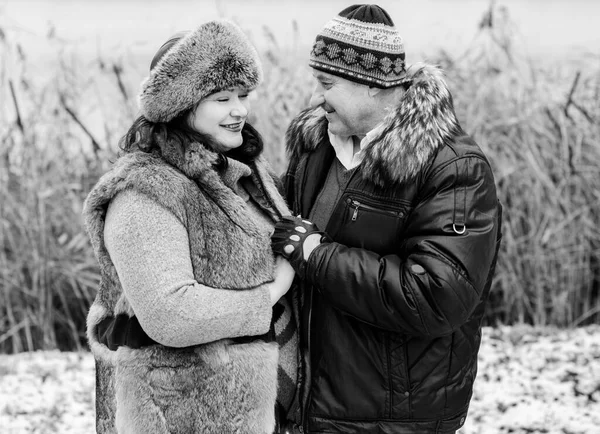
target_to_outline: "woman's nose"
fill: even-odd
[[[243,102],[238,99],[233,106],[231,111],[231,115],[235,117],[243,117],[243,118],[247,117],[247,116],[249,112],[248,108]]]

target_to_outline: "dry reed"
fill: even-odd
[[[564,69],[535,66],[512,49],[510,27],[490,11],[480,25],[480,37],[461,58],[453,58],[441,51],[435,61],[445,66],[461,123],[486,152],[494,168],[500,196],[505,208],[504,239],[486,320],[490,324],[531,323],[537,325],[575,326],[600,321],[599,219],[600,183],[600,67],[584,64],[578,73]],[[0,111],[4,124],[0,133],[0,353],[54,348],[75,349],[85,346],[85,314],[95,294],[99,272],[81,222],[81,203],[95,181],[116,157],[117,142],[136,114],[134,97],[143,69],[137,63],[100,57],[91,63],[59,54],[60,64],[51,81],[40,86],[33,83],[29,60],[16,43],[8,40],[0,28],[0,45],[4,58],[11,57],[17,67],[9,73],[5,67],[0,72]],[[308,104],[312,84],[308,68],[298,68],[300,56],[296,51],[281,50],[274,39],[262,55],[265,65],[265,84],[257,90],[252,119],[265,138],[266,154],[279,173],[285,167],[284,132],[292,117]]]

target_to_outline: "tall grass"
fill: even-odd
[[[600,321],[599,219],[600,209],[600,68],[598,59],[583,59],[579,72],[557,66],[540,66],[513,48],[509,22],[492,7],[480,25],[479,37],[462,56],[452,57],[443,51],[433,60],[445,67],[461,123],[490,157],[504,209],[504,239],[486,320],[488,324],[525,322],[540,325],[574,326]],[[10,41],[0,29],[1,58],[12,60],[11,70],[4,61],[0,73],[0,246],[0,353],[54,348],[71,349],[85,347],[85,314],[96,292],[99,271],[81,221],[82,202],[99,175],[109,168],[117,153],[117,142],[136,115],[135,96],[148,59],[99,57],[90,62],[63,53],[60,43],[55,43],[58,68],[51,70],[51,80],[36,84],[32,63],[16,41]],[[285,168],[284,133],[292,117],[307,105],[313,84],[307,67],[298,67],[306,61],[307,53],[280,48],[272,37],[270,46],[262,52],[266,82],[257,90],[252,120],[265,138],[266,154],[278,172]]]
[[[446,65],[458,108],[459,119],[487,153],[495,170],[497,184],[505,209],[503,229],[504,240],[488,315],[490,322],[524,322],[536,324],[576,325],[600,320],[600,233],[598,227],[600,208],[600,59],[597,53],[580,59],[577,64],[544,66],[525,56],[515,46],[513,27],[507,11],[501,8],[491,8],[487,15],[483,17],[478,38],[462,58]]]

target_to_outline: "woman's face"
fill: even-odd
[[[249,112],[250,108],[248,97],[249,92],[245,89],[236,87],[216,92],[210,95],[201,100],[191,114],[190,125],[198,132],[209,135],[219,143],[220,147],[217,151],[225,152],[238,147],[242,144],[242,137],[241,132]]]

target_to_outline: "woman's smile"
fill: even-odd
[[[244,123],[244,121],[239,121],[239,122],[227,124],[221,124],[221,127],[229,131],[237,133],[241,131]]]

